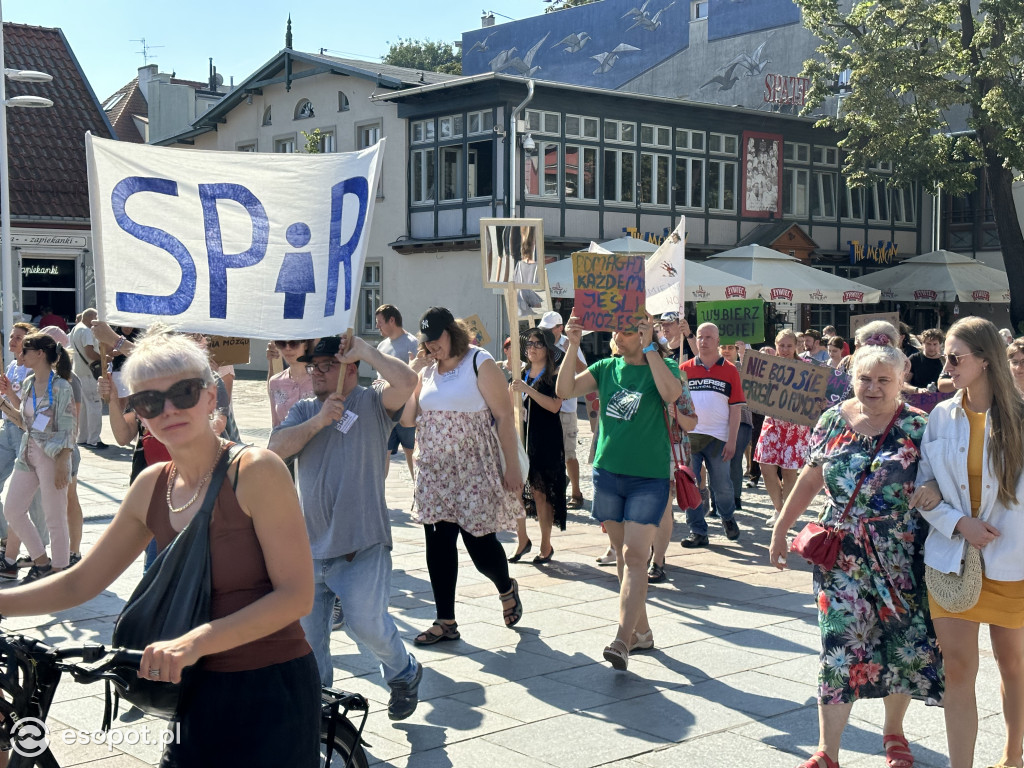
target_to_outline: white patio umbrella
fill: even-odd
[[[760,296],[768,301],[784,301],[815,304],[848,304],[875,303],[880,300],[880,290],[802,264],[798,259],[766,247],[754,244],[737,248],[709,257],[707,264],[714,268],[761,284]]]
[[[912,302],[952,302],[957,300],[965,302],[1009,303],[1010,299],[1008,280],[1005,272],[984,265],[973,259],[954,252],[939,250],[907,259],[897,265],[871,274],[860,279],[863,284],[881,289],[881,299]]]

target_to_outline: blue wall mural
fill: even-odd
[[[801,19],[800,10],[792,0],[710,0],[708,19],[708,41],[714,41],[748,33],[767,30],[787,24],[800,23]]]
[[[617,89],[651,67],[689,47],[689,0],[605,0],[593,4],[463,33],[463,75],[496,72],[611,89]]]

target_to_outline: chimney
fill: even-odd
[[[289,14],[287,22],[285,41],[285,49],[292,49],[293,43],[290,14]]]
[[[493,27],[495,24],[495,17],[493,13],[486,10],[482,15],[481,20],[481,28]]]

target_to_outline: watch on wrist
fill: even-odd
[[[652,341],[652,342],[643,348],[643,354],[647,354],[653,351],[657,351],[658,347],[657,344]]]

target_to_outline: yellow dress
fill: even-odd
[[[951,618],[1015,629],[1024,628],[1024,581],[995,581],[983,576],[982,589],[978,604],[963,613],[951,613],[945,610],[929,595],[931,618]],[[987,418],[987,412],[977,413],[964,407],[970,426],[970,439],[967,457],[967,464],[972,517],[977,517],[981,501],[984,453],[983,449]]]

